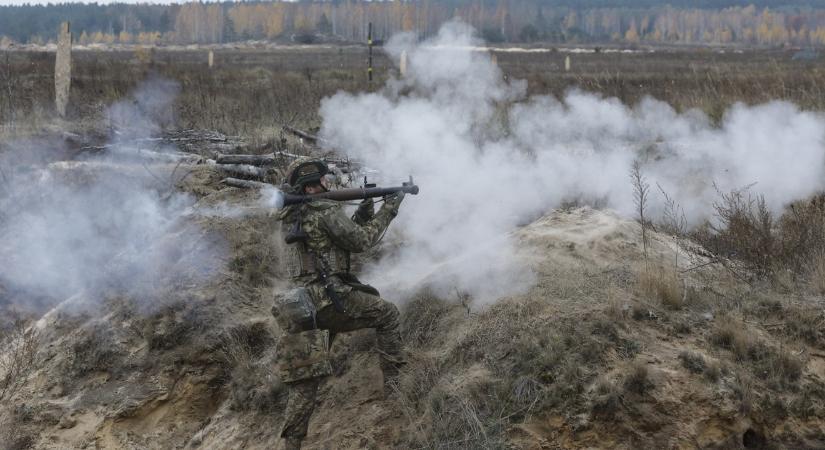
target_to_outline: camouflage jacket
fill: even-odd
[[[333,273],[332,280],[338,293],[344,295],[352,289],[342,280],[340,275],[349,273],[350,253],[362,252],[375,245],[397,213],[398,204],[388,202],[376,213],[372,214],[372,202],[368,203],[369,208],[362,208],[351,218],[346,215],[341,204],[330,200],[316,200],[303,204],[290,206],[281,211],[280,215],[282,236],[286,236],[294,226],[296,221],[300,221],[302,230],[309,236],[305,242],[287,244],[285,259],[286,271],[295,283],[308,287],[318,310],[332,303],[324,293],[324,288],[317,279],[316,256],[326,260]]]

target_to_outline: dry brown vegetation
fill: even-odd
[[[364,65],[366,49],[359,47],[281,49],[216,50],[216,67],[207,68],[207,51],[78,51],[74,53],[71,120],[88,127],[102,119],[101,112],[114,101],[122,98],[152,73],[179,82],[182,88],[175,105],[175,117],[179,128],[215,129],[231,135],[241,135],[263,141],[274,138],[282,123],[310,127],[318,125],[317,110],[322,98],[339,90],[356,91],[380,88],[384,79],[394,74],[394,63],[378,51],[375,63],[377,77],[372,84],[367,82]],[[825,81],[825,71],[820,61],[792,61],[793,51],[746,51],[742,53],[720,53],[709,50],[691,51],[660,50],[656,52],[574,54],[571,72],[563,70],[566,53],[498,53],[496,61],[509,78],[527,80],[529,93],[560,96],[573,87],[616,97],[630,105],[649,95],[667,102],[679,110],[699,108],[716,120],[734,102],[757,103],[778,99],[793,101],[806,109],[825,109],[821,87]],[[53,53],[3,51],[0,55],[0,119],[9,133],[30,133],[53,121]]]
[[[822,274],[822,255],[825,250],[825,198],[821,195],[791,204],[778,219],[768,210],[762,198],[744,190],[719,194],[719,200],[715,205],[718,225],[706,224],[686,234],[719,257],[733,259],[745,264],[748,270],[758,277],[774,279],[775,284],[793,289],[803,280],[815,291],[821,292]]]
[[[641,294],[645,297],[669,309],[676,310],[680,309],[686,305],[687,299],[687,294],[676,270],[672,265],[663,265],[659,266],[648,266],[640,272],[638,283]]]
[[[716,225],[685,231],[675,211],[668,228],[642,220],[646,237],[639,240],[639,225],[584,208],[558,211],[532,235],[529,226],[519,231],[522,248],[542,251],[534,258],[538,283],[527,293],[484,307],[467,308],[467,300],[421,291],[402,306],[403,338],[411,355],[392,397],[383,401],[372,393],[378,371],[370,333],[338,338],[333,347],[335,376],[322,385],[309,439],[313,446],[449,449],[559,447],[669,448],[679,444],[707,448],[773,445],[782,448],[816,448],[825,441],[822,425],[825,394],[821,349],[825,346],[825,314],[821,296],[825,289],[825,216],[822,197],[798,203],[778,218],[768,214],[756,194],[741,192],[719,194]],[[17,376],[0,380],[15,389],[0,409],[0,428],[16,433],[0,437],[3,448],[27,448],[62,443],[143,448],[275,446],[286,393],[272,366],[278,332],[269,316],[272,292],[282,277],[272,219],[252,216],[241,218],[203,218],[200,225],[226,238],[230,254],[218,279],[205,286],[162,286],[157,307],[140,313],[127,298],[102,305],[99,318],[50,317],[41,354],[24,349]],[[101,106],[124,96],[152,69],[185,85],[175,105],[180,127],[213,128],[263,141],[274,138],[278,123],[315,125],[318,100],[337,89],[367,89],[355,50],[323,55],[342,60],[337,70],[320,69],[305,55],[260,52],[218,55],[219,67],[209,72],[197,52],[165,53],[138,62],[129,54],[79,55],[76,107],[69,126],[81,128],[99,119]],[[699,107],[717,115],[729,102],[787,98],[811,108],[825,107],[819,93],[820,69],[789,61],[785,53],[730,55],[677,53],[647,55],[583,55],[574,57],[574,71],[563,75],[553,69],[565,55],[500,55],[499,63],[510,76],[529,78],[531,91],[558,94],[575,85],[632,101],[649,92],[682,108]],[[51,121],[48,54],[11,54],[12,77],[0,70],[0,87],[14,79],[14,109],[0,96],[0,114],[15,120],[15,134]],[[206,205],[255,203],[249,193],[220,186],[210,167],[200,167],[178,185]],[[600,223],[613,225],[583,237],[568,229],[550,239],[541,227],[578,229]],[[703,244],[701,251],[680,246],[686,237]],[[92,430],[72,441],[64,430]],[[38,373],[44,385],[31,384],[30,369]],[[158,417],[175,427],[157,427]],[[222,67],[234,57],[238,67]],[[777,65],[758,66],[775,58]]]
[[[0,358],[0,401],[12,396],[17,388],[22,384],[34,366],[39,343],[39,334],[36,328],[32,327],[31,321],[18,317],[9,325],[0,329],[0,346],[4,351]]]

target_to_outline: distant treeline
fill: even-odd
[[[288,40],[309,43],[323,37],[364,42],[369,21],[374,24],[377,38],[386,38],[399,31],[411,31],[425,37],[434,34],[444,21],[459,18],[473,25],[488,42],[608,43],[715,44],[825,46],[825,0],[763,0],[748,4],[727,0],[673,0],[663,7],[658,0],[486,0],[330,1],[303,0],[296,2],[233,2],[160,5],[146,4],[77,4],[0,6],[0,40],[22,43],[44,43],[53,41],[60,22],[70,20],[76,43],[98,43],[177,44],[220,43],[247,40]]]

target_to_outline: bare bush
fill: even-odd
[[[728,193],[719,192],[720,200],[714,204],[718,221],[716,225],[706,224],[693,231],[692,237],[707,248],[722,256],[734,258],[747,263],[754,272],[761,276],[773,275],[775,279],[791,278],[785,285],[792,285],[795,275],[808,275],[815,291],[824,292],[825,266],[822,256],[825,252],[825,196],[818,196],[812,199],[792,204],[778,219],[770,212],[763,197],[750,195],[748,187]]]
[[[39,335],[36,329],[23,320],[18,318],[14,321],[9,329],[0,331],[0,380],[0,400],[10,397],[20,386],[29,372],[33,369],[36,355],[39,345]]]
[[[733,257],[751,264],[760,274],[765,275],[773,268],[776,241],[773,233],[774,219],[766,204],[764,197],[760,196],[753,197],[748,191],[749,187],[727,193],[719,192],[720,200],[713,205],[720,225],[712,227],[715,233],[711,241],[711,247],[716,253],[729,257]]]

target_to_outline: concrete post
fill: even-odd
[[[65,117],[69,101],[69,97],[71,81],[71,49],[72,39],[69,22],[62,22],[58,35],[58,42],[55,63],[55,103],[57,112],[61,117]]]

